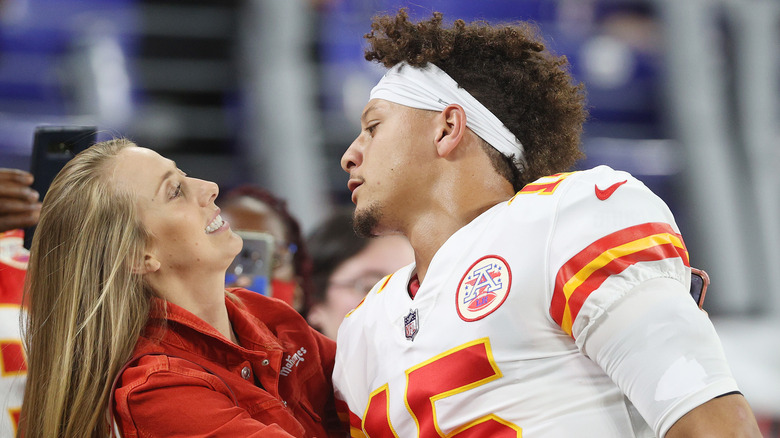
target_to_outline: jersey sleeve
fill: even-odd
[[[738,391],[737,385],[732,376],[717,334],[709,319],[686,294],[679,282],[665,277],[642,283],[609,309],[609,313],[595,321],[591,333],[583,343],[583,351],[604,370],[630,400],[659,437],[664,437],[675,422],[692,409],[720,395]]]
[[[596,363],[617,385],[659,436],[663,436],[680,417],[697,406],[717,396],[737,389],[711,322],[690,297],[690,267],[688,251],[671,212],[663,201],[632,176],[603,166],[573,175],[561,194],[549,245],[550,315],[557,325],[573,338],[580,351]]]
[[[672,278],[684,285],[686,290],[690,287],[690,266],[687,249],[671,212],[663,201],[629,173],[612,170],[604,165],[588,171],[574,173],[562,186],[548,248],[549,314],[553,321],[576,340],[585,335],[592,321],[600,316],[615,302],[640,283],[655,278]]]

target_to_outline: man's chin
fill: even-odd
[[[353,228],[355,232],[359,237],[368,238],[377,236],[377,231],[381,217],[381,212],[379,206],[374,204],[362,209],[356,209],[353,215]]]

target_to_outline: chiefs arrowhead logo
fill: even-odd
[[[598,199],[604,201],[608,199],[619,187],[628,182],[625,179],[624,181],[613,184],[607,188],[603,190],[596,185],[594,185],[595,189],[595,193]]]

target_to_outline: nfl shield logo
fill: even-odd
[[[408,340],[413,341],[415,336],[418,332],[419,327],[418,318],[418,313],[417,309],[411,310],[408,315],[404,317],[405,329],[405,335]]]

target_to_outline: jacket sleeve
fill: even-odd
[[[310,328],[320,351],[321,366],[327,383],[327,400],[321,414],[323,425],[330,436],[335,437],[339,437],[348,436],[348,424],[339,414],[334,396],[332,377],[335,362],[336,348],[336,343],[314,329]]]
[[[171,370],[161,364],[168,358],[154,357],[146,360],[160,362],[148,362],[144,365],[126,370],[122,381],[129,383],[117,389],[115,409],[117,422],[123,437],[161,437],[178,436],[251,437],[288,438],[293,436],[271,420],[264,423],[253,418],[247,411],[236,404],[229,388],[217,376],[204,372],[182,369]],[[269,412],[277,408],[267,401]]]

